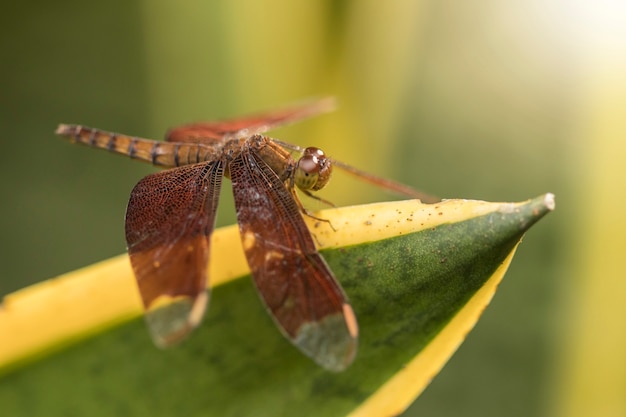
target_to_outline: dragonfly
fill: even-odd
[[[356,316],[347,296],[318,250],[303,218],[308,213],[300,201],[296,189],[311,197],[328,183],[334,166],[371,183],[411,197],[425,199],[424,195],[405,185],[370,174],[328,157],[321,149],[314,147],[303,148],[262,135],[268,130],[330,111],[334,108],[334,101],[328,98],[234,119],[190,124],[169,130],[163,142],[76,125],[60,124],[55,132],[74,142],[124,155],[168,169],[151,174],[140,180],[131,192],[125,216],[125,233],[130,260],[144,308],[147,326],[155,345],[165,348],[177,344],[188,336],[201,322],[209,302],[208,269],[211,239],[223,177],[231,180],[242,246],[258,293],[271,317],[285,337],[316,363],[331,371],[342,371],[352,363],[357,351],[359,329]]]

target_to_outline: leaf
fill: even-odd
[[[358,357],[345,373],[330,373],[315,365],[284,339],[262,307],[249,279],[234,279],[248,273],[235,226],[215,231],[210,272],[214,285],[211,305],[204,324],[179,348],[164,351],[153,347],[141,316],[141,306],[126,256],[114,258],[6,296],[0,314],[0,401],[5,415],[219,415],[388,415],[402,412],[431,380],[462,341],[492,297],[524,232],[554,207],[553,195],[547,194],[523,203],[492,203],[453,199],[429,206],[413,201],[374,204],[329,210],[317,214],[331,223],[307,220],[322,253],[349,296],[358,318],[361,330]]]

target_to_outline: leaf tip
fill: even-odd
[[[552,193],[546,193],[543,197],[543,203],[547,210],[552,212],[555,208],[555,195]]]

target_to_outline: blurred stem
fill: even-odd
[[[594,32],[586,33],[583,45],[584,78],[582,99],[583,121],[582,153],[577,171],[588,174],[586,178],[581,178],[581,200],[589,202],[580,208],[576,230],[570,229],[579,246],[575,250],[577,254],[568,282],[578,283],[569,301],[569,333],[561,352],[563,356],[558,409],[556,414],[566,416],[626,416],[626,328],[623,323],[626,312],[626,265],[623,259],[626,246],[626,218],[623,211],[626,206],[626,189],[624,185],[626,153],[626,80],[626,64],[624,36],[619,40],[615,30],[594,27]],[[616,39],[622,46],[615,44]]]

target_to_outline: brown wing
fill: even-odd
[[[228,120],[196,123],[175,128],[166,133],[166,140],[172,142],[186,142],[201,143],[213,140],[219,140],[228,135],[236,135],[240,133],[242,137],[250,136],[257,133],[261,133],[277,127],[330,111],[334,108],[334,101],[331,97],[297,106]]]
[[[286,337],[308,356],[329,370],[341,371],[353,361],[357,346],[358,328],[353,311],[344,293],[326,263],[316,250],[311,236],[301,216],[299,209],[290,192],[264,161],[248,147],[244,146],[242,153],[229,163],[235,203],[243,246],[258,291],[271,315]]]
[[[146,312],[146,320],[155,344],[166,347],[182,339],[200,323],[208,301],[208,294],[206,290],[210,237],[213,230],[223,171],[222,161],[215,161],[176,168],[149,175],[141,180],[134,188],[131,194],[126,214],[126,238],[131,262]]]

